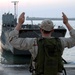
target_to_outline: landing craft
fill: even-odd
[[[13,30],[17,24],[17,19],[16,15],[17,15],[15,10],[14,16],[12,13],[4,13],[2,16],[2,26],[1,41],[2,55],[2,57],[1,62],[5,64],[26,64],[30,63],[31,54],[30,53],[28,50],[20,50],[15,48],[10,44],[8,40],[9,40],[8,36],[9,32]],[[33,25],[33,21],[37,20],[35,21],[41,20],[42,21],[44,19],[49,19],[59,21],[57,20],[61,20],[63,19],[55,18],[45,18],[31,17],[27,17],[26,20],[30,20],[32,23],[30,24],[23,24],[21,30],[19,32],[19,38],[24,38],[29,37],[27,38],[32,38],[36,37],[37,38],[41,35],[40,32],[39,28],[39,24],[34,24]],[[53,31],[55,32],[51,35],[55,37],[61,37],[59,36],[65,37],[66,31],[67,30],[63,27],[61,26],[57,26],[59,27]],[[16,3],[19,3],[15,1],[13,2],[16,9]]]

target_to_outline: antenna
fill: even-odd
[[[14,18],[17,19],[17,15],[16,10],[17,10],[16,5],[17,5],[19,1],[12,1],[13,4],[14,2]]]

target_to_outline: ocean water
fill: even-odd
[[[68,48],[64,49],[62,57],[68,62],[72,64],[75,64],[75,47],[69,49],[66,49]]]

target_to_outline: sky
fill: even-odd
[[[19,16],[21,12],[25,12],[26,14],[26,16],[31,16],[35,17],[33,16],[38,17],[61,17],[62,16],[62,12],[63,12],[69,16],[70,17],[74,17],[75,15],[74,16],[75,10],[75,0],[17,0],[15,1],[18,1],[17,8],[17,13]],[[14,14],[14,4],[11,2],[15,0],[12,0],[0,0],[0,18],[1,20],[1,15],[5,12],[10,12]]]
[[[15,0],[18,1],[16,8],[17,7],[16,11],[17,10],[16,14],[17,12],[17,17],[23,12],[25,12],[25,17],[29,16],[30,17],[49,17],[47,18],[55,17],[56,18],[57,17],[62,18],[62,12],[64,12],[68,17],[69,18],[75,18],[75,0]],[[2,14],[10,12],[10,13],[14,14],[14,5],[13,1],[16,1],[14,0],[0,0],[0,23],[3,23],[1,22],[2,18]],[[61,23],[58,22],[60,26]],[[0,28],[1,30],[1,26]]]

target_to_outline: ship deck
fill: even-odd
[[[28,66],[26,65],[6,65],[0,64],[0,75],[31,75],[31,74],[28,69]],[[75,75],[75,65],[73,64],[74,65],[69,64],[64,66],[66,67],[65,68],[67,72],[67,75]]]

